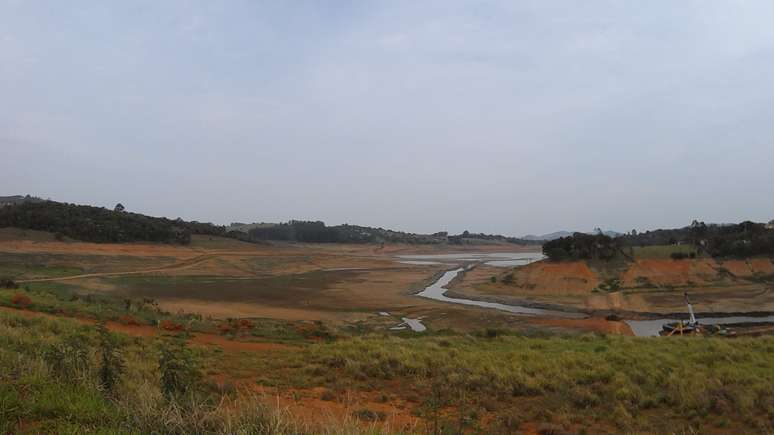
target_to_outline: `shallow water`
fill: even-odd
[[[479,253],[474,253],[429,254],[425,255],[398,255],[399,262],[409,264],[436,264],[453,263],[463,261],[467,261],[480,262],[490,266],[501,267],[510,267],[526,265],[532,262],[541,260],[546,257],[540,252],[507,252]]]
[[[404,317],[402,317],[403,322],[410,328],[414,331],[417,332],[422,332],[426,330],[426,328],[419,319],[415,319]]]
[[[445,295],[446,287],[464,268],[459,268],[446,272],[435,282],[416,295],[419,296],[440,301],[500,310],[516,314],[533,315],[539,315],[568,318],[583,318],[587,316],[577,313],[572,313],[513,305],[509,305],[498,303],[473,300],[461,298],[453,298]]]

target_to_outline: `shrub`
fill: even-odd
[[[385,421],[386,417],[385,413],[380,411],[375,411],[363,408],[363,409],[357,410],[353,412],[353,416],[359,420],[368,422]]]
[[[91,371],[91,362],[89,348],[84,337],[79,335],[69,337],[63,342],[50,345],[43,351],[43,358],[53,375],[64,381],[73,381],[79,379],[85,379]]]
[[[20,293],[16,293],[11,299],[11,303],[16,306],[24,308],[29,306],[33,303],[30,297],[24,294]]]
[[[123,324],[130,326],[138,326],[139,322],[134,317],[127,315],[119,317],[118,321]]]
[[[159,370],[161,377],[161,389],[164,396],[167,400],[171,400],[183,394],[195,391],[198,387],[201,381],[201,374],[196,364],[193,356],[190,350],[186,346],[185,341],[180,338],[175,338],[168,341],[161,346],[161,351],[159,361]]]
[[[125,362],[116,341],[107,329],[103,321],[97,325],[100,340],[99,345],[100,359],[99,376],[100,384],[105,391],[111,392],[114,388],[125,369]]]
[[[9,278],[0,278],[0,288],[18,289],[19,287],[17,283],[13,280]]]
[[[620,290],[621,285],[620,280],[616,279],[609,279],[599,284],[598,289],[602,291],[609,292],[615,292]]]
[[[161,321],[159,325],[161,329],[168,331],[179,332],[184,330],[184,325],[172,321],[167,319]]]
[[[501,333],[497,329],[489,328],[485,330],[485,337],[488,338],[496,338]]]

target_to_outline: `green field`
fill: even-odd
[[[693,245],[687,244],[681,245],[659,245],[635,247],[632,248],[635,259],[669,259],[671,254],[676,253],[689,254],[696,251],[696,249]]]

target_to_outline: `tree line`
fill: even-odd
[[[571,236],[563,237],[543,243],[543,252],[549,259],[554,261],[571,260],[610,260],[617,254],[619,247],[618,241],[614,238],[603,234],[589,234],[576,232]]]
[[[106,208],[49,201],[26,202],[0,207],[0,227],[10,227],[51,232],[59,238],[66,237],[79,240],[102,243],[113,242],[117,243],[124,242],[144,241],[183,244],[190,243],[191,234],[224,235],[226,228],[208,223],[182,221],[180,218],[174,220],[161,217],[154,217],[123,211],[123,206],[110,210]]]
[[[318,221],[300,221],[294,220],[286,223],[258,226],[247,231],[247,239],[251,241],[289,241],[319,243],[395,243],[418,244],[463,244],[479,240],[496,241],[508,243],[531,244],[536,244],[536,242],[498,235],[476,234],[466,231],[458,235],[450,235],[446,232],[439,232],[431,234],[420,234],[397,231],[386,229],[346,224],[334,226],[326,226],[324,222]]]
[[[736,224],[707,224],[695,220],[691,225],[677,229],[662,229],[638,233],[636,231],[613,238],[600,234],[575,233],[571,236],[556,239],[543,244],[543,253],[551,260],[559,261],[564,260],[598,259],[607,260],[612,259],[624,247],[685,244],[690,244],[696,247],[697,251],[712,257],[735,257],[740,258],[765,255],[774,255],[774,225],[747,221]],[[673,255],[673,259],[693,258],[690,254],[684,255]]]

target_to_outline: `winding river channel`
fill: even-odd
[[[584,314],[483,301],[446,296],[447,286],[457,275],[465,271],[466,267],[460,267],[447,271],[437,280],[415,295],[439,301],[499,310],[521,315],[541,316],[579,319],[589,317]],[[542,253],[511,253],[477,254],[452,254],[400,256],[401,261],[410,264],[442,264],[447,262],[472,261],[494,266],[510,267],[528,264],[543,259]],[[643,320],[624,320],[636,336],[657,336],[663,324],[676,321],[679,319],[664,318]],[[697,316],[697,320],[704,325],[717,324],[728,324],[774,322],[774,315],[758,317],[750,316],[722,316],[721,312],[719,317],[705,317]]]
[[[588,316],[578,313],[570,313],[552,310],[541,309],[515,305],[510,305],[491,302],[473,300],[461,298],[453,298],[445,295],[447,285],[460,273],[466,269],[462,267],[445,272],[438,280],[416,295],[419,296],[440,301],[500,310],[518,314],[570,318],[584,318]]]

